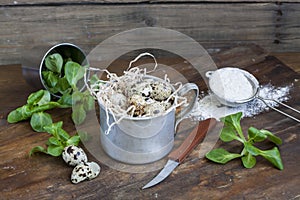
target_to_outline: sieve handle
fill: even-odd
[[[181,96],[182,96],[189,92],[190,91],[194,90],[193,97],[192,96],[192,101],[187,104],[190,104],[186,107],[180,112],[176,115],[175,122],[175,130],[176,130],[178,125],[182,120],[186,118],[188,114],[190,114],[194,107],[198,99],[199,91],[199,89],[197,85],[193,83],[185,83],[182,88],[178,91],[178,95]]]
[[[291,119],[295,120],[296,122],[300,123],[300,119],[295,117],[272,106],[267,103],[266,101],[273,101],[280,105],[289,109],[299,114],[300,114],[300,111],[292,107],[285,104],[274,99],[266,99],[259,96],[257,96],[258,99],[262,101],[265,105],[279,113],[280,113]]]

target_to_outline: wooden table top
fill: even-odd
[[[224,165],[216,164],[204,159],[197,158],[199,150],[198,146],[189,156],[165,181],[155,187],[144,190],[140,189],[159,172],[155,171],[144,173],[131,173],[115,170],[104,164],[88,152],[89,160],[97,162],[102,168],[100,175],[95,179],[75,185],[70,182],[70,175],[73,168],[67,166],[60,157],[50,157],[41,153],[29,158],[28,153],[32,147],[43,144],[50,137],[45,133],[37,133],[32,130],[28,121],[10,124],[6,120],[7,114],[12,110],[25,104],[28,95],[36,90],[25,82],[23,78],[20,65],[10,65],[8,66],[0,66],[1,71],[0,76],[0,159],[0,199],[296,199],[300,198],[300,155],[299,124],[273,111],[263,113],[253,118],[246,118],[241,121],[244,127],[253,126],[270,130],[283,140],[283,144],[279,146],[284,165],[284,170],[280,171],[260,157],[255,167],[251,169],[245,169],[239,160],[234,160]],[[246,69],[254,74],[264,84],[270,82],[276,86],[282,86],[294,83],[293,88],[290,93],[291,97],[287,103],[293,107],[299,109],[300,95],[299,79],[300,75],[286,65],[274,56],[270,56],[258,47],[253,46],[238,46],[231,49],[226,49],[211,55],[218,66],[232,65]],[[50,111],[55,121],[64,120],[64,129],[73,135],[76,130],[70,118],[71,110],[66,108],[63,112],[58,108]],[[262,148],[269,148],[269,143],[262,144]],[[228,143],[228,148],[233,148],[235,144]],[[222,145],[220,142],[215,147]]]

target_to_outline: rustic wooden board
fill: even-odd
[[[278,26],[276,26],[276,37],[278,37],[278,41],[282,44],[282,48],[288,48],[290,42],[293,42],[298,43],[300,40],[299,33],[298,35],[294,35],[295,32],[299,32],[300,31],[299,22],[300,21],[295,18],[299,18],[300,8],[297,3],[293,3],[289,4],[283,4],[280,6],[280,10],[282,10],[282,16],[277,19],[279,23],[278,22]],[[290,21],[287,23],[285,22]]]
[[[243,119],[242,124],[246,127],[252,125],[256,127],[269,129],[283,139],[283,143],[280,148],[285,169],[281,172],[259,157],[258,162],[254,169],[245,169],[237,159],[225,165],[220,165],[198,158],[199,147],[196,148],[183,164],[178,167],[163,183],[147,190],[139,189],[156,175],[157,171],[141,174],[119,172],[104,165],[88,154],[89,159],[98,162],[102,168],[100,176],[93,180],[74,185],[70,183],[69,178],[72,168],[66,166],[61,158],[55,158],[40,154],[30,158],[28,156],[28,151],[35,145],[43,144],[49,135],[32,131],[28,121],[15,124],[8,124],[5,119],[9,111],[25,103],[27,95],[35,89],[26,84],[21,74],[21,69],[19,65],[0,66],[0,93],[1,97],[0,106],[0,183],[1,199],[144,199],[253,199],[299,199],[300,172],[299,170],[300,158],[297,153],[300,151],[299,124],[275,112],[262,113],[254,118]],[[274,57],[268,56],[257,46],[238,46],[212,55],[218,66],[232,65],[247,69],[257,77],[263,85],[270,82],[278,87],[293,83],[294,85],[288,104],[298,109],[300,108],[299,80],[300,76]],[[72,134],[76,131],[69,117],[71,111],[62,112],[57,108],[51,112],[55,121],[63,120],[65,129]],[[218,143],[216,147],[221,146],[228,149],[235,150],[237,143],[224,144]],[[270,143],[262,143],[262,148],[270,148]]]
[[[98,44],[109,37],[122,31],[135,28],[157,26],[177,30],[191,37],[203,45],[210,48],[221,47],[228,47],[233,43],[246,43],[253,42],[272,52],[283,52],[300,51],[299,26],[300,3],[253,2],[249,3],[242,2],[236,3],[199,3],[195,2],[185,3],[175,3],[169,2],[153,3],[149,2],[143,3],[131,3],[109,4],[93,1],[61,1],[56,0],[49,4],[45,1],[22,1],[3,1],[2,5],[15,4],[10,6],[2,6],[0,10],[0,64],[18,64],[22,62],[22,57],[26,55],[26,49],[35,46],[46,45],[50,46],[63,42],[70,42],[80,46],[87,53]]]
[[[45,1],[39,0],[18,0],[14,1],[8,0],[1,0],[0,5],[4,5],[6,6],[10,5],[12,6],[27,5],[40,4],[45,5],[50,4],[48,5],[67,4],[81,4],[85,3],[94,4],[118,4],[139,3],[147,3],[151,4],[160,3],[207,3],[213,2],[222,3],[234,2],[241,3],[241,2],[248,3],[253,3],[254,1],[252,0],[192,0],[188,1],[182,0],[72,0],[68,1],[64,0],[49,0]],[[268,2],[280,3],[293,2],[297,2],[297,0],[255,0],[256,3],[257,2],[270,3]]]
[[[299,63],[297,58],[299,58],[300,57],[300,53],[274,53],[271,55],[273,55],[283,62],[288,66],[293,68],[296,72],[300,73],[300,63]]]

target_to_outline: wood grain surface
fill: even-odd
[[[27,48],[44,45],[52,46],[58,43],[71,42],[81,47],[87,53],[97,45],[109,37],[125,30],[143,27],[163,27],[182,32],[208,48],[222,47],[228,47],[233,43],[256,43],[271,52],[300,52],[299,23],[300,3],[289,1],[239,1],[234,3],[222,1],[211,2],[199,1],[121,1],[81,1],[77,0],[69,1],[58,0],[48,1],[33,1],[25,0],[15,1],[5,0],[0,2],[0,65],[22,63],[22,58],[26,56]]]
[[[49,138],[47,134],[34,132],[31,128],[28,121],[21,122],[16,124],[8,124],[6,118],[9,111],[24,104],[28,95],[35,90],[23,80],[20,65],[11,65],[7,66],[0,66],[1,71],[0,76],[0,162],[0,199],[148,199],[295,199],[299,198],[300,173],[299,169],[300,161],[299,153],[300,151],[299,124],[273,111],[266,112],[252,118],[246,118],[242,120],[242,127],[253,126],[270,130],[283,139],[283,144],[279,146],[285,169],[281,171],[276,169],[259,156],[257,165],[252,169],[245,169],[239,160],[232,161],[225,165],[219,165],[198,157],[200,150],[198,146],[183,163],[162,183],[150,189],[140,190],[144,185],[156,175],[157,171],[145,173],[127,173],[112,169],[88,153],[89,160],[95,161],[101,165],[102,171],[96,179],[75,185],[70,182],[70,176],[72,168],[67,166],[62,159],[39,154],[29,158],[27,153],[34,146],[43,144]],[[270,56],[257,46],[245,46],[241,45],[218,52],[212,56],[218,66],[231,65],[246,69],[255,75],[263,85],[270,82],[276,86],[283,86],[294,84],[290,94],[291,98],[287,103],[300,110],[299,75],[275,57]],[[64,120],[64,127],[70,134],[74,134],[76,130],[70,119],[71,110],[54,109],[50,112],[55,120]],[[232,151],[237,151],[235,143],[223,144],[218,142],[215,147],[223,147]],[[270,148],[270,143],[261,143],[261,148]]]
[[[85,3],[94,4],[121,4],[136,3],[134,4],[148,3],[152,4],[159,3],[207,3],[214,2],[223,3],[236,2],[251,3],[254,1],[252,0],[192,0],[188,1],[182,0],[68,0],[70,1],[62,0],[18,0],[14,1],[8,0],[2,0],[0,5],[10,6],[27,5],[38,4],[43,5],[47,5],[72,4],[81,4]],[[295,0],[257,0],[254,2],[259,2],[266,3],[273,2],[277,3],[298,2]]]
[[[283,62],[288,66],[295,70],[296,72],[300,73],[300,64],[298,58],[300,57],[300,53],[295,52],[293,53],[289,52],[291,53],[285,52],[286,53],[282,52],[284,53],[272,53],[272,55],[276,57]]]

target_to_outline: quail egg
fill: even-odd
[[[146,114],[151,116],[156,115],[163,114],[161,113],[165,112],[165,106],[160,102],[157,102],[150,104],[145,107],[145,112]]]
[[[144,109],[147,104],[143,96],[135,94],[131,96],[129,102],[131,106],[132,104],[135,108],[134,112],[134,116],[142,116],[144,113]]]
[[[69,165],[71,166],[75,166],[81,163],[83,163],[87,162],[87,157],[85,153],[82,148],[72,145],[65,147],[62,153],[62,157],[65,162]]]
[[[97,163],[93,162],[85,162],[87,163],[82,163],[76,166],[73,170],[71,176],[71,182],[75,184],[76,184],[85,180],[90,180],[97,177],[99,174],[101,170],[100,166]]]
[[[166,83],[160,82],[156,81],[158,82],[155,82],[151,84],[152,88],[152,90],[151,97],[155,99],[155,100],[162,101],[167,99],[172,93],[172,88],[168,85]]]
[[[128,95],[131,96],[135,94],[142,95],[140,96],[146,97],[150,97],[150,96],[152,92],[152,88],[150,84],[151,83],[150,81],[146,79],[146,80],[142,81],[144,82],[139,82],[134,84],[130,87],[128,91]]]
[[[160,102],[163,107],[164,105],[164,109],[167,110],[172,106],[173,102],[172,98],[171,101],[164,101]]]
[[[121,93],[113,93],[111,96],[111,102],[115,105],[117,105],[124,109],[126,109],[127,104],[127,100],[126,96]]]

